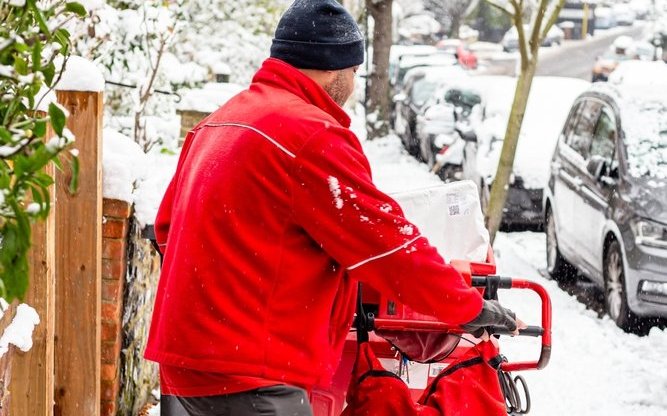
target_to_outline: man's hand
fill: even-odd
[[[470,333],[477,338],[488,339],[487,327],[499,327],[504,328],[511,332],[514,336],[519,334],[519,329],[523,329],[527,327],[525,323],[517,319],[515,314],[510,310],[503,307],[497,300],[485,300],[483,305],[482,310],[478,316],[470,322],[462,326],[464,330]]]

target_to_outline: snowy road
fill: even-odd
[[[627,35],[637,40],[641,39],[644,33],[645,28],[642,22],[641,24],[631,27],[618,27],[604,31],[599,31],[600,33],[593,38],[586,41],[566,41],[560,48],[544,48],[540,52],[540,58],[536,74],[541,75],[562,76],[590,80],[593,67],[597,56],[603,55],[617,37],[623,35]]]
[[[599,318],[598,314],[561,289],[555,282],[546,279],[538,272],[545,267],[545,238],[543,233],[522,232],[498,235],[494,249],[500,274],[537,281],[545,287],[551,296],[553,307],[553,345],[551,361],[548,367],[541,371],[522,373],[528,382],[532,398],[532,415],[541,416],[625,416],[629,414],[647,416],[667,416],[667,331],[654,328],[646,338],[622,332],[608,317]],[[439,181],[425,167],[403,151],[398,138],[391,137],[363,143],[372,166],[376,183],[384,191],[393,192],[419,188]],[[536,295],[512,291],[501,293],[501,300],[529,324],[537,325],[540,321],[539,301]],[[510,360],[519,361],[534,359],[539,355],[539,341],[531,338],[507,338],[501,344],[502,351]]]

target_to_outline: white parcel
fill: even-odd
[[[454,182],[405,192],[390,194],[401,206],[407,219],[411,221],[448,262],[455,259],[483,262],[487,259],[487,255],[489,244],[489,234],[484,224],[484,217],[481,208],[477,186],[470,180]]]

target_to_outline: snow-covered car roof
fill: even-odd
[[[667,64],[659,61],[654,62],[638,61],[628,61],[620,64],[616,71],[612,72],[608,85],[594,85],[590,90],[610,96],[617,103],[621,116],[621,125],[624,132],[624,139],[626,150],[629,174],[635,177],[649,176],[661,179],[667,179]]]
[[[400,56],[405,55],[425,55],[435,53],[437,52],[437,48],[433,46],[429,45],[392,45],[390,51],[390,61],[394,62],[398,60]]]
[[[625,89],[638,88],[643,93],[650,93],[657,88],[661,90],[667,87],[667,63],[660,61],[646,61],[632,60],[620,63],[616,70],[609,76],[609,83],[621,89]]]
[[[431,82],[437,82],[470,77],[464,69],[457,65],[453,65],[451,66],[425,66],[413,68],[406,72],[404,79],[406,83],[411,79],[417,77],[422,77]]]
[[[398,65],[402,68],[413,67],[417,65],[455,65],[457,61],[453,54],[451,54],[440,51],[440,52],[429,55],[404,55],[400,61]]]

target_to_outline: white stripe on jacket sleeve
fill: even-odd
[[[384,253],[368,258],[353,265],[347,268],[348,271],[355,269],[373,261],[386,257],[399,251],[405,248],[416,241],[423,236],[420,235],[403,244],[402,245]]]

